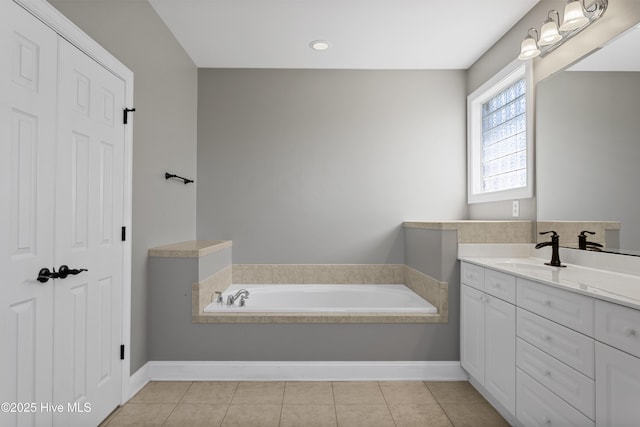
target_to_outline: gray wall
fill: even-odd
[[[429,325],[428,333],[429,342],[437,345],[448,358],[443,360],[459,360],[460,324],[460,264],[458,260],[458,232],[454,230],[438,230],[414,229],[406,228],[405,233],[405,253],[406,257],[405,264],[435,279],[448,283],[448,323],[444,324]]]
[[[538,82],[567,66],[618,34],[640,22],[640,0],[611,0],[604,16],[596,23],[553,52],[543,58],[535,58],[534,63],[534,80]],[[467,94],[471,93],[517,57],[521,43],[530,27],[534,27],[539,31],[547,16],[549,10],[556,9],[562,13],[566,4],[566,0],[542,0],[481,57],[471,66],[467,73]],[[469,204],[469,219],[509,219],[511,215],[511,201],[504,202]],[[521,201],[521,219],[535,219],[537,206],[535,198]],[[538,170],[546,165],[536,165]],[[538,194],[539,190],[535,187],[534,191]]]
[[[197,209],[198,239],[233,239],[234,263],[402,263],[404,258],[402,220],[459,219],[466,217],[465,183],[465,71],[256,70],[238,69],[200,69],[198,80],[198,192]]]
[[[621,220],[620,247],[624,249],[640,250],[640,197],[637,187],[640,180],[640,138],[640,72],[562,72],[538,84],[537,105],[537,161],[541,166],[538,171],[537,181],[539,190],[538,203],[538,216],[540,220]]]
[[[134,102],[137,110],[134,114],[133,173],[132,287],[131,373],[148,361],[147,348],[147,250],[151,247],[195,238],[195,185],[186,185],[164,180],[164,172],[168,171],[189,177],[196,176],[197,78],[196,67],[151,7],[146,1],[87,2],[83,1],[53,1],[51,3],[134,72]]]

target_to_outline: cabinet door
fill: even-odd
[[[465,285],[461,285],[461,329],[460,333],[461,341],[461,355],[460,353],[461,366],[472,376],[483,385],[484,383],[485,341],[485,333],[484,322],[485,312],[484,293],[476,290]]]
[[[598,426],[625,427],[637,427],[640,419],[640,407],[639,403],[640,389],[640,359],[601,343],[596,342],[596,422]]]
[[[56,68],[57,34],[12,1],[2,1],[0,5],[0,122],[0,248],[0,270],[2,277],[0,288],[0,402],[38,403],[36,410],[0,414],[0,426],[47,425],[51,423],[51,414],[40,410],[40,402],[52,402],[52,328],[54,279],[44,283],[37,280],[41,268],[53,269],[53,241],[54,178],[56,95]]]
[[[485,387],[511,414],[515,414],[515,351],[516,313],[515,306],[494,297],[486,295],[485,300]]]

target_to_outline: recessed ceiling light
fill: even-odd
[[[322,51],[326,50],[330,47],[330,43],[328,41],[324,40],[315,40],[310,43],[310,47],[313,49],[317,51]]]

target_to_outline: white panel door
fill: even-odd
[[[38,403],[27,412],[4,412],[0,413],[0,426],[30,426],[51,424],[51,415],[40,410],[40,402],[50,402],[52,398],[52,310],[53,280],[43,283],[36,281],[40,268],[53,268],[53,236],[56,85],[56,52],[57,35],[31,15],[12,2],[3,0],[0,7],[0,194],[0,270],[2,277],[0,284],[0,402],[21,403]]]
[[[486,295],[485,300],[485,384],[485,388],[514,416],[516,403],[515,394],[516,386],[515,369],[516,347],[516,311],[515,306],[492,296]]]
[[[484,367],[485,363],[485,312],[484,293],[465,285],[461,285],[461,307],[460,356],[461,366],[472,376],[483,385],[484,383],[485,371]]]
[[[123,247],[119,232],[123,222],[124,158],[124,126],[122,122],[125,83],[60,37],[59,42],[59,65],[57,179],[60,183],[56,195],[56,221],[55,266],[67,265],[70,269],[88,269],[56,282],[54,324],[54,396],[58,402],[69,402],[81,411],[90,406],[90,412],[79,414],[63,413],[53,424],[66,427],[96,425],[119,404],[121,397],[121,374],[120,345],[122,341],[122,284]]]

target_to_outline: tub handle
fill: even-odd
[[[216,302],[218,303],[222,303],[223,301],[222,292],[220,291],[214,291],[214,292],[216,295]]]

